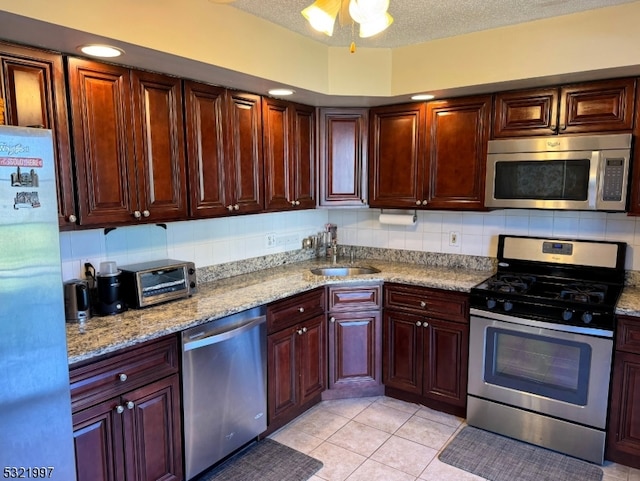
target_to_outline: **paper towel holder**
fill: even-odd
[[[416,223],[417,219],[417,209],[414,209],[413,213],[413,217],[412,219],[414,224]],[[381,208],[380,210],[380,214],[385,214],[384,209],[385,208]],[[395,213],[391,212],[387,212],[387,214],[389,214],[393,215]]]

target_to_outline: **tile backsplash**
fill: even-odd
[[[145,225],[118,228],[107,233],[102,229],[60,233],[60,238],[63,275],[64,280],[82,276],[84,262],[91,262],[98,271],[101,260],[113,260],[122,265],[163,258],[171,258],[194,261],[197,267],[211,266],[256,257],[292,251],[300,249],[302,239],[321,230],[328,221],[337,225],[339,244],[406,250],[495,257],[498,233],[600,240],[622,241],[628,243],[626,269],[640,271],[640,220],[621,213],[563,211],[499,210],[485,213],[477,212],[418,211],[416,225],[402,226],[379,224],[380,209],[318,209],[169,223],[165,226]],[[276,245],[268,245],[267,238],[275,234]],[[451,242],[452,232],[457,242]]]

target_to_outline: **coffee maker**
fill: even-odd
[[[96,276],[96,301],[94,306],[96,314],[101,315],[109,315],[124,312],[126,308],[121,295],[121,286],[120,281],[121,271],[117,269],[116,262],[110,261],[100,263],[100,270]]]
[[[67,322],[83,322],[91,317],[91,312],[90,291],[87,281],[75,279],[64,282],[64,291],[65,317]]]

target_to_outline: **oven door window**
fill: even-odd
[[[528,199],[551,200],[584,201],[588,200],[588,193],[590,169],[590,159],[577,159],[572,160],[518,161],[498,161],[495,166],[495,188],[494,195],[496,199]]]
[[[588,383],[591,361],[591,348],[588,344],[498,328],[487,327],[485,362],[485,381],[492,384],[530,393],[582,406],[587,405]]]

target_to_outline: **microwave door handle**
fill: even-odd
[[[590,209],[596,209],[598,201],[598,182],[600,175],[600,170],[602,153],[598,151],[592,151],[591,155],[590,164],[587,199]]]

